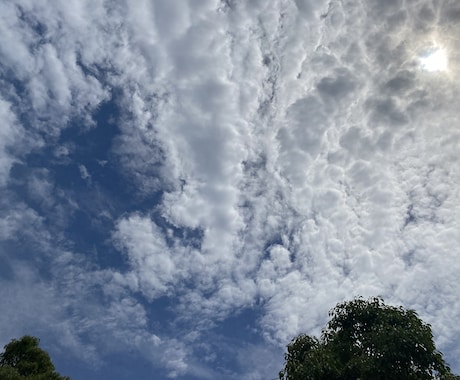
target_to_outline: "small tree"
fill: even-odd
[[[301,335],[292,340],[285,355],[285,366],[279,376],[280,380],[392,380],[396,379],[403,380],[460,379],[460,377],[453,375],[443,359],[442,355],[435,347],[430,326],[419,319],[415,311],[386,305],[381,298],[372,298],[368,300],[359,298],[339,304],[329,313],[331,318],[319,339],[305,335]]]
[[[70,380],[70,378],[61,376],[57,373],[48,353],[38,347],[39,343],[39,339],[31,336],[25,336],[18,340],[14,339],[4,347],[4,352],[0,354],[0,379],[5,380]]]

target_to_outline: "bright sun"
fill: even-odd
[[[430,72],[439,71],[443,71],[447,70],[448,62],[447,56],[445,50],[440,48],[438,48],[421,58],[421,67],[425,70]]]

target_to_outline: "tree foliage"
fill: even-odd
[[[442,355],[435,347],[430,325],[423,322],[414,310],[407,310],[403,308],[385,305],[381,298],[372,298],[368,300],[358,298],[351,301],[338,304],[329,314],[331,318],[319,339],[305,335],[301,335],[292,340],[285,355],[285,366],[279,376],[280,380],[392,380],[396,379],[403,380],[460,379],[460,377],[453,375],[443,359]]]
[[[14,339],[4,347],[4,352],[0,354],[0,380],[70,380],[70,377],[63,377],[57,373],[48,353],[39,347],[39,339],[31,336],[25,336],[18,340]]]

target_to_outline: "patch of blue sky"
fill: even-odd
[[[137,352],[131,351],[128,349],[122,352],[113,353],[106,356],[103,362],[93,365],[88,365],[88,363],[73,360],[69,360],[69,356],[63,353],[56,352],[53,356],[57,369],[61,374],[66,375],[78,374],[78,378],[89,380],[109,379],[130,380],[134,377],[138,379],[167,379],[167,371],[159,367],[153,366],[150,360]]]

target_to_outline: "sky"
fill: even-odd
[[[387,303],[414,309],[432,328],[435,342],[454,371],[460,373],[460,259],[460,129],[458,111],[460,107],[460,3],[453,0],[103,0],[6,0],[0,2],[0,294],[0,345],[27,334],[39,337],[60,373],[76,380],[114,379],[245,380],[277,379],[287,342],[300,333],[319,334],[328,319],[328,311],[338,303],[356,297],[382,296]]]

